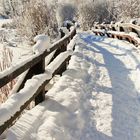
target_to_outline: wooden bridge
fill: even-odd
[[[67,47],[70,42],[76,34],[76,28],[73,28],[68,35],[64,36],[63,38],[56,42],[51,46],[50,50],[45,50],[43,53],[39,54],[35,54],[29,58],[25,61],[15,67],[11,67],[0,74],[0,88],[2,87],[12,80],[17,77],[21,74],[26,71],[26,73],[22,80],[21,84],[18,87],[15,92],[18,93],[13,95],[15,96],[19,93],[23,93],[22,92],[26,87],[27,86],[26,82],[32,82],[32,79],[38,78],[42,78],[46,76],[46,78],[42,79],[42,82],[37,84],[37,87],[32,91],[33,93],[21,103],[18,102],[21,102],[17,100],[17,107],[21,109],[17,110],[13,110],[12,114],[8,113],[8,110],[6,110],[5,109],[2,120],[0,117],[0,134],[2,134],[5,130],[11,126],[20,115],[25,108],[34,100],[35,100],[35,105],[39,104],[45,100],[45,87],[49,82],[52,78],[54,75],[59,74],[61,75],[66,69],[69,61],[70,59],[71,53],[68,53]],[[104,36],[113,38],[117,38],[121,40],[125,40],[131,42],[129,43],[133,43],[136,47],[140,46],[140,27],[132,24],[124,23],[122,23],[118,25],[112,24],[105,24],[95,25],[92,30],[92,32],[96,35]],[[47,78],[47,70],[45,68],[45,59],[48,55],[52,53],[53,51],[53,55],[52,55],[48,64],[49,65],[53,64],[54,66],[57,62],[56,59],[61,56],[61,62],[54,68],[56,69],[52,69],[51,76]],[[0,107],[0,112],[4,110],[6,104],[5,104]],[[63,57],[64,52],[66,54],[67,52],[67,57]],[[15,108],[11,104],[10,109]],[[45,73],[46,73],[46,75],[41,75]],[[133,32],[133,34],[131,33],[129,32]],[[74,51],[74,47],[73,45],[73,49]]]

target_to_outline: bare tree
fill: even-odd
[[[2,5],[2,13],[8,15],[9,16],[13,16],[18,15],[22,12],[23,8],[23,5],[31,0],[1,0],[0,4]]]

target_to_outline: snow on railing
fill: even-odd
[[[0,134],[2,134],[19,116],[26,107],[35,99],[35,103],[36,105],[41,102],[45,100],[45,88],[46,84],[48,84],[52,77],[56,74],[62,74],[62,72],[66,70],[66,67],[69,59],[73,52],[73,49],[75,44],[73,40],[72,41],[73,38],[76,34],[76,28],[72,28],[70,32],[58,41],[51,45],[49,43],[49,47],[45,48],[46,45],[48,45],[48,40],[47,36],[43,35],[40,35],[35,38],[36,43],[33,47],[34,55],[29,58],[23,62],[11,67],[8,69],[0,73],[0,87],[4,86],[6,84],[10,81],[17,77],[21,74],[26,71],[24,75],[20,80],[20,84],[17,84],[17,87],[12,91],[16,93],[11,95],[7,100],[7,101],[0,106]],[[48,64],[46,68],[45,67],[45,60],[46,56],[48,58],[47,63]]]
[[[93,29],[92,30],[96,35],[105,36],[115,38],[121,39],[129,41],[129,42],[134,44],[136,47],[140,46],[140,26],[134,25],[135,24],[125,23],[118,23],[114,24],[102,24],[94,25]]]

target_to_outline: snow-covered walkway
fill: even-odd
[[[68,69],[50,91],[46,95],[46,101],[42,103],[21,117],[14,126],[9,129],[7,135],[7,140],[139,140],[140,138],[140,67],[140,51],[134,48],[134,46],[124,41],[120,41],[116,39],[110,39],[108,38],[95,36],[91,33],[78,33],[74,55],[71,58]]]

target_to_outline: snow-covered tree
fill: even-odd
[[[140,16],[140,0],[117,0],[119,1],[115,3],[115,4],[117,8],[116,9],[118,14],[118,18],[120,19],[124,18],[122,19],[128,20],[126,19],[139,18]]]
[[[1,3],[0,3],[2,7],[2,12],[7,15],[12,16],[18,15],[22,12],[23,8],[23,6],[25,3],[31,1],[29,0],[1,0]]]

